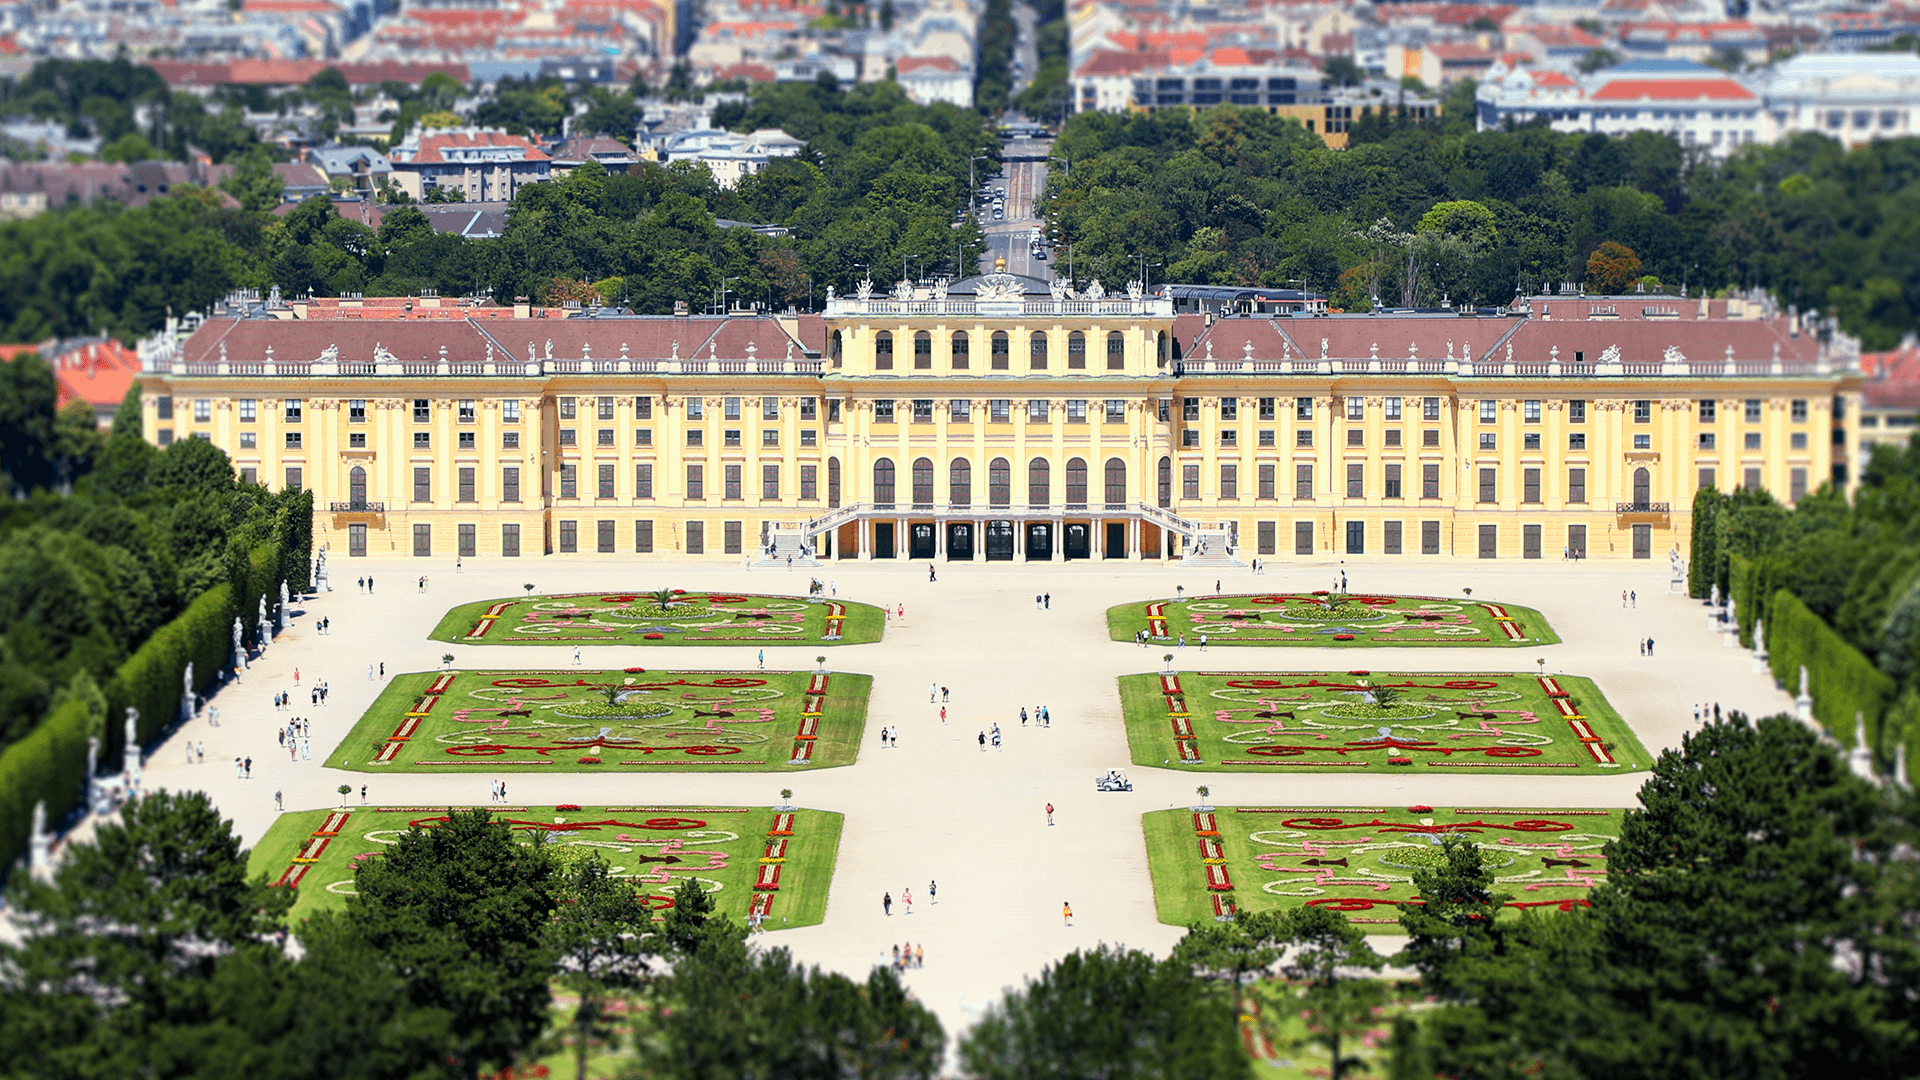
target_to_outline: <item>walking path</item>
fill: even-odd
[[[517,774],[509,778],[515,804],[773,804],[789,785],[797,805],[844,812],[846,822],[825,923],[761,939],[791,948],[799,960],[859,977],[894,943],[925,944],[926,966],[903,977],[954,1036],[1003,991],[1071,950],[1111,941],[1164,954],[1182,931],[1156,922],[1139,815],[1193,802],[1197,783],[1210,784],[1212,804],[1631,806],[1645,773],[1592,777],[1447,775],[1425,773],[1192,775],[1130,766],[1114,677],[1159,668],[1165,650],[1106,640],[1105,609],[1129,600],[1211,590],[1216,574],[1134,564],[942,564],[933,584],[921,562],[825,566],[841,597],[906,609],[878,645],[766,649],[769,668],[807,669],[823,651],[831,669],[871,673],[876,679],[859,763],[809,774]],[[367,785],[372,804],[487,804],[489,777],[344,772],[319,765],[381,689],[365,677],[370,662],[392,673],[438,668],[445,652],[462,668],[571,667],[571,649],[448,645],[424,637],[451,605],[519,594],[528,580],[541,592],[683,588],[804,594],[808,573],[549,559],[454,568],[420,560],[341,560],[333,592],[315,598],[242,679],[216,696],[222,727],[196,718],[149,752],[147,786],[208,791],[250,846],[271,826],[277,789],[290,810],[338,805],[338,784]],[[1565,643],[1536,649],[1188,649],[1175,663],[1185,669],[1531,671],[1543,656],[1549,671],[1590,675],[1650,749],[1676,746],[1699,700],[1760,714],[1792,709],[1790,697],[1750,670],[1748,654],[1707,633],[1702,605],[1667,593],[1666,564],[1414,563],[1378,559],[1343,563],[1353,590],[1472,597],[1534,606],[1550,619]],[[657,649],[585,647],[584,667],[755,668],[755,648]],[[1221,580],[1227,591],[1325,589],[1340,566],[1288,563],[1257,577],[1243,570]],[[290,763],[273,733],[293,715],[312,720],[314,760]],[[1096,793],[1095,773],[1127,766],[1134,792]],[[912,914],[882,914],[881,894],[913,890]],[[947,728],[925,696],[930,681],[951,689]],[[1020,727],[1019,708],[1049,707],[1052,728]],[[311,708],[307,690],[317,678],[330,683],[329,705]],[[980,751],[976,736],[998,722],[1003,746]],[[206,742],[207,764],[188,764],[185,741]],[[232,759],[251,755],[253,779],[235,779]],[[899,748],[880,749],[878,730],[897,725]],[[272,693],[293,691],[291,710],[273,710]],[[1622,610],[1621,589],[1639,590],[1639,608]],[[353,577],[372,572],[374,594],[359,593]],[[1656,657],[1640,657],[1638,640],[1656,637]],[[1034,593],[1052,592],[1051,610],[1035,611]],[[1073,905],[1073,926],[1062,926],[1061,903]],[[424,596],[414,582],[424,570],[432,579]],[[330,635],[315,633],[318,618],[332,619]]]

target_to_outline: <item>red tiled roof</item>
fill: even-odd
[[[924,69],[931,69],[950,74],[957,73],[962,70],[960,64],[949,56],[932,56],[928,57],[908,56],[899,58],[896,62],[896,73],[901,75]]]
[[[1607,83],[1591,95],[1591,99],[1597,101],[1684,100],[1707,99],[1746,101],[1756,100],[1753,92],[1730,78],[1704,78],[1700,79],[1616,79]]]
[[[770,83],[777,81],[777,74],[772,68],[762,64],[752,63],[738,63],[717,68],[713,71],[712,76],[715,80],[723,80],[741,78],[751,82]]]
[[[523,149],[525,161],[549,161],[548,155],[535,144],[526,138],[497,131],[479,131],[423,135],[419,141],[418,153],[412,160],[411,164],[431,164],[444,163],[447,159],[442,156],[445,150],[482,147],[502,147]]]
[[[140,369],[138,354],[110,339],[103,342],[92,342],[52,357],[57,389],[57,407],[63,407],[75,400],[85,401],[99,411],[110,411],[119,404],[133,384]]]
[[[1135,75],[1148,68],[1162,66],[1168,61],[1168,54],[1163,50],[1135,51],[1101,50],[1095,52],[1082,63],[1074,75],[1081,77],[1111,77]]]

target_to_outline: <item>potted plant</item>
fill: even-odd
[[[794,808],[789,804],[794,791],[789,788],[784,788],[780,790],[781,804],[776,809],[782,812],[790,812]]]
[[[443,665],[443,669],[449,666],[455,658],[453,654],[447,653],[442,656],[441,661]]]
[[[1463,594],[1470,599],[1472,594],[1472,590],[1470,586],[1463,589]]]
[[[1537,658],[1536,662],[1539,668],[1539,675],[1544,677],[1544,672],[1545,658]]]
[[[1203,784],[1196,787],[1196,792],[1201,800],[1199,805],[1195,808],[1196,812],[1210,812],[1212,808],[1205,803],[1210,794],[1210,786]]]
[[[824,674],[824,666],[826,658],[823,654],[822,656],[816,656],[816,661],[819,673]]]
[[[523,588],[529,597],[535,586],[531,583],[524,583]]]
[[[351,791],[351,786],[343,783],[336,789],[342,798],[342,807],[345,808],[347,804],[347,799]]]
[[[1166,664],[1166,674],[1172,674],[1172,665],[1174,657],[1172,652],[1164,654],[1163,659]]]

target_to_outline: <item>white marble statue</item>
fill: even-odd
[[[51,838],[46,831],[46,810],[44,801],[37,801],[32,812],[29,851],[29,869],[32,874],[43,878],[51,872]]]
[[[236,671],[247,669],[248,665],[246,652],[243,643],[243,627],[240,619],[236,617],[233,623],[232,635],[233,660]]]
[[[123,752],[123,767],[132,787],[137,789],[140,783],[141,763],[141,751],[138,733],[139,712],[136,708],[129,706],[126,711]]]
[[[100,740],[98,736],[89,736],[87,742],[87,752],[85,777],[86,793],[86,805],[91,813],[98,807],[99,797],[97,781],[97,774]]]
[[[183,688],[180,719],[184,722],[192,719],[195,711],[194,706],[195,699],[194,686],[194,665],[191,661],[186,665],[183,675]]]

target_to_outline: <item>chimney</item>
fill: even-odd
[[[689,317],[689,306],[687,301],[683,300],[675,300],[673,313],[675,317],[684,318]]]

